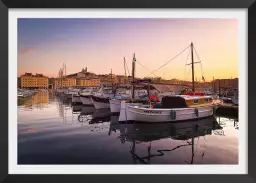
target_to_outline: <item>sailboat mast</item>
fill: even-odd
[[[190,164],[193,164],[194,160],[194,154],[195,150],[194,149],[194,145],[195,133],[196,133],[198,129],[198,125],[196,125],[193,127],[192,140],[191,138],[192,142],[192,156]]]
[[[194,79],[194,63],[193,50],[193,44],[191,41],[191,56],[192,64],[191,62],[192,66],[192,92],[194,93],[195,92]]]
[[[65,66],[65,72],[64,76],[66,79],[66,63]]]
[[[219,95],[220,97],[221,91],[221,86],[220,88],[221,84],[220,86],[220,80],[219,78],[218,83]]]
[[[136,61],[135,57],[135,53],[134,53],[132,65],[132,83],[133,81],[132,88],[132,98],[134,98],[134,91],[135,87],[134,89],[135,75],[135,61]]]
[[[111,71],[111,79],[112,91],[113,93],[113,85],[112,72],[112,68]]]
[[[126,69],[126,61],[124,56],[124,65],[125,77],[125,82],[127,80]],[[125,83],[126,85],[126,82]]]

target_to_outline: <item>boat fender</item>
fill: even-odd
[[[176,111],[175,110],[171,110],[170,112],[171,118],[172,120],[176,120]]]
[[[199,114],[199,113],[197,108],[195,108],[195,113],[198,118]]]

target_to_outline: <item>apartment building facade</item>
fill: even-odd
[[[72,77],[68,77],[64,78],[56,78],[54,81],[54,87],[55,89],[63,87],[72,87],[77,85],[76,78]]]
[[[77,86],[92,86],[95,87],[93,86],[97,87],[100,86],[100,79],[96,78],[89,79],[83,78],[79,78],[81,79],[77,79]]]
[[[44,76],[45,75],[39,74],[34,75],[31,73],[26,73],[20,77],[20,84],[21,88],[29,88],[27,89],[31,88],[31,89],[33,88],[48,89],[48,77]]]

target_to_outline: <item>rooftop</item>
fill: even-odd
[[[27,72],[23,75],[22,76],[38,77],[47,77],[42,74],[35,73],[37,74],[33,75],[32,73],[27,73]]]

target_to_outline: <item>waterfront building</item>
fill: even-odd
[[[63,78],[56,78],[54,81],[54,86],[55,90],[56,88],[67,87],[72,87],[77,85],[76,82],[76,78],[72,77],[67,77]]]
[[[48,77],[47,77],[42,74],[38,74],[34,75],[31,73],[26,73],[20,77],[20,84],[21,88],[33,88],[48,89]]]
[[[235,79],[216,79],[211,82],[213,90],[215,91],[213,92],[217,92],[219,89],[220,87],[220,90],[233,89],[238,89],[238,78],[233,78]]]
[[[93,86],[97,87],[100,86],[100,79],[96,78],[89,79],[83,78],[79,78],[81,79],[77,79],[77,86]]]

